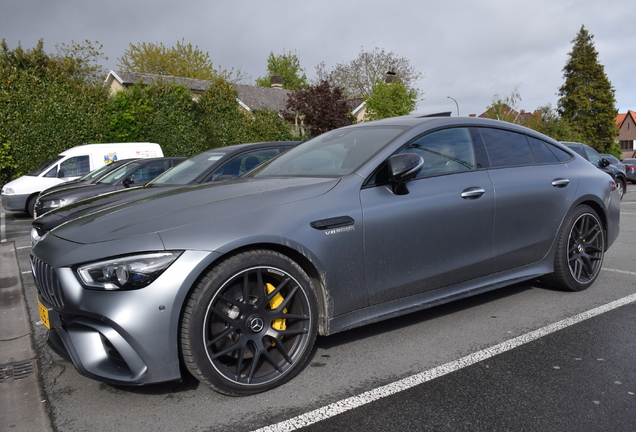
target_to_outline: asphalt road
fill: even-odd
[[[29,269],[29,221],[24,214],[4,212],[2,239],[15,244],[39,361],[39,371],[55,431],[219,431],[284,430],[385,431],[389,430],[458,431],[636,431],[636,267],[633,263],[636,240],[636,185],[630,185],[621,207],[621,236],[606,255],[602,273],[592,288],[577,294],[552,290],[535,283],[525,283],[369,326],[318,339],[307,367],[294,380],[271,392],[244,398],[231,398],[217,394],[189,377],[180,382],[138,387],[115,387],[84,378],[45,345],[45,329],[38,321],[35,289]]]

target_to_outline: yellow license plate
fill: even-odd
[[[49,314],[46,307],[40,303],[39,298],[38,300],[38,306],[41,323],[42,322],[49,330],[50,328]]]

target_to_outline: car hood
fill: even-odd
[[[94,190],[97,185],[88,183],[75,182],[71,184],[64,183],[55,187],[45,191],[40,195],[39,199],[40,201],[73,197],[76,195],[82,195],[85,191]],[[67,185],[66,188],[62,186]]]
[[[189,186],[166,190],[152,195],[136,199],[131,199],[113,206],[101,208],[91,213],[66,222],[52,231],[52,235],[74,242],[84,244],[101,242],[165,231],[187,225],[230,216],[234,214],[282,205],[295,201],[306,200],[326,193],[338,183],[339,179],[329,178],[265,178],[261,179],[243,179],[216,184]]]

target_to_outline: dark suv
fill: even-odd
[[[627,181],[625,174],[619,169],[613,165],[611,163],[608,159],[604,158],[594,149],[586,144],[573,142],[561,142],[565,145],[582,156],[601,170],[609,174],[614,180],[620,193],[621,201],[625,193]]]

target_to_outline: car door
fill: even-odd
[[[363,212],[365,259],[365,271],[371,304],[377,304],[439,288],[490,274],[492,265],[492,247],[494,195],[490,179],[473,147],[468,128],[454,128],[436,131],[418,138],[401,151],[418,153],[424,158],[424,167],[417,178],[407,183],[408,194],[395,196],[386,185],[362,188],[360,196]]]
[[[491,166],[488,171],[494,188],[495,200],[494,251],[493,272],[499,272],[536,262],[545,256],[553,243],[564,214],[566,214],[577,187],[578,180],[563,161],[572,158],[566,152],[544,141],[521,133],[496,128],[478,128],[488,151]]]

